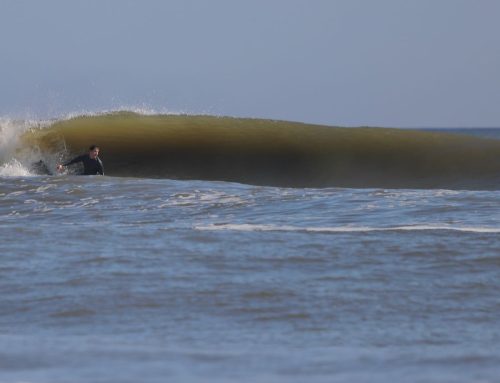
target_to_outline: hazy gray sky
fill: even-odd
[[[174,111],[283,119],[337,125],[417,126],[500,126],[500,0],[79,0],[0,0],[0,115],[15,117],[53,117],[70,112],[97,111],[128,106]]]

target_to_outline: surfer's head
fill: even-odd
[[[95,145],[91,145],[89,148],[89,154],[90,158],[95,159],[98,155],[100,150],[99,146]]]

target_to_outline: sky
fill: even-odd
[[[331,125],[356,126],[427,127],[500,127],[500,1],[496,0],[43,0],[0,0],[0,116],[15,118],[52,118],[71,113],[96,112],[121,108],[290,120]]]

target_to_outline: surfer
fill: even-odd
[[[89,147],[89,153],[81,155],[64,164],[57,165],[57,170],[61,171],[68,166],[76,163],[83,162],[84,170],[83,175],[98,175],[96,174],[104,175],[103,165],[101,161],[98,156],[100,149],[97,145],[93,145]]]

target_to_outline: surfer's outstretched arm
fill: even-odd
[[[84,159],[85,155],[81,155],[77,157],[76,157],[70,161],[66,163],[57,165],[57,170],[61,171],[66,167],[75,163],[82,162]]]

